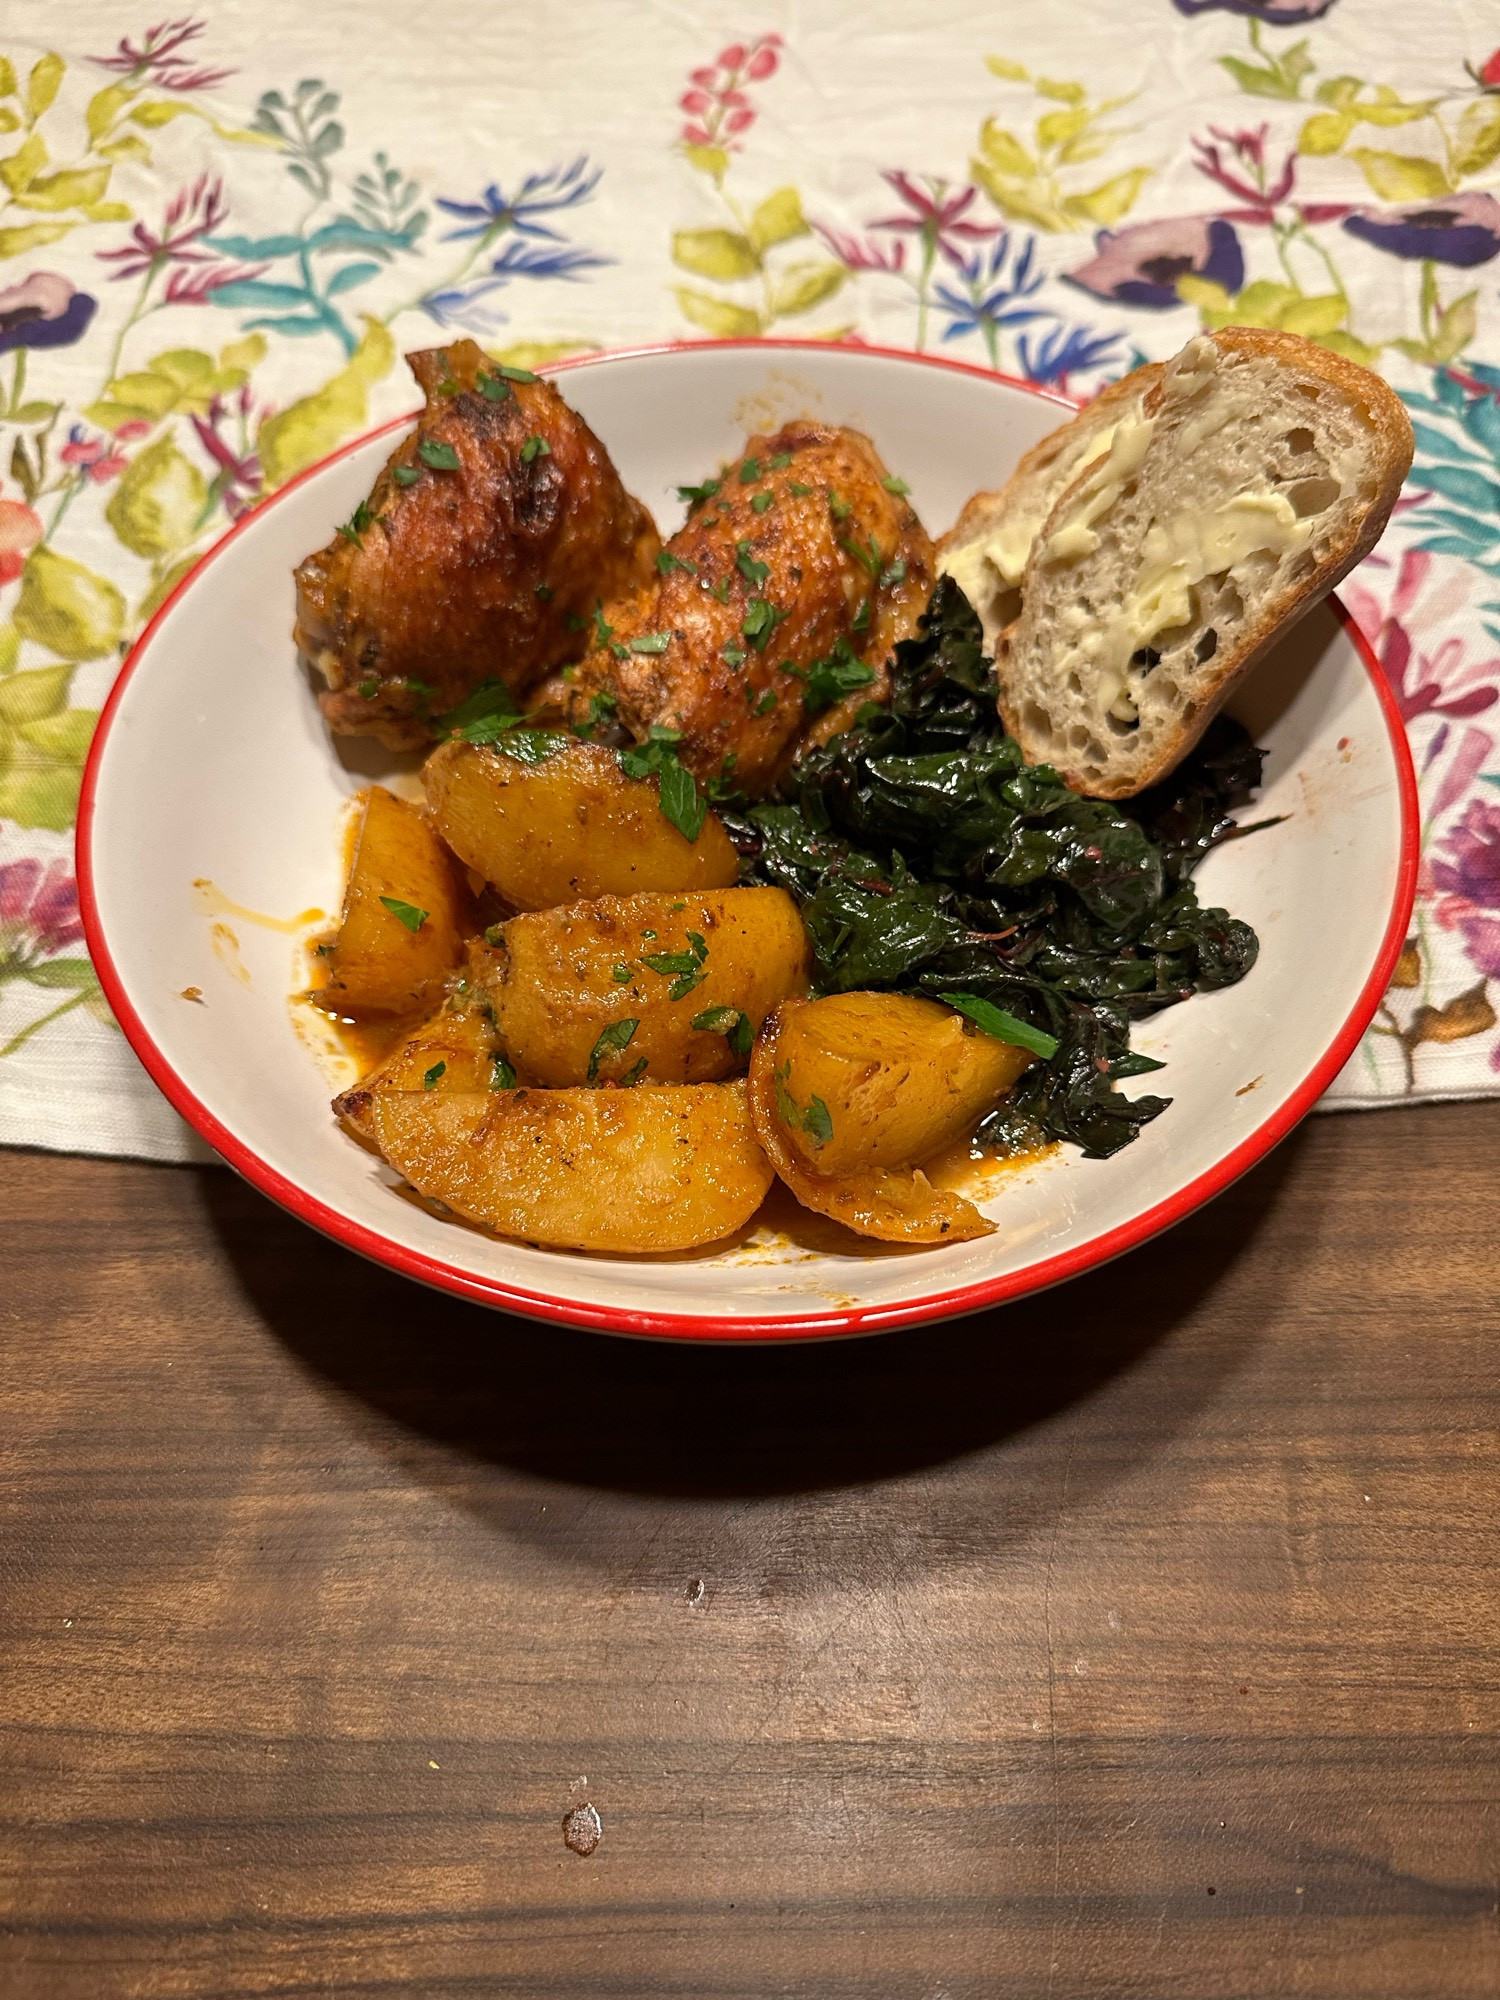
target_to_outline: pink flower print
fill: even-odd
[[[1470,718],[1492,707],[1500,697],[1500,658],[1468,662],[1465,641],[1454,634],[1443,640],[1431,654],[1416,654],[1408,623],[1429,581],[1433,559],[1427,551],[1409,549],[1403,553],[1390,605],[1383,610],[1373,595],[1358,584],[1347,587],[1346,596],[1352,614],[1374,649],[1404,721],[1408,723],[1427,712],[1455,719]]]
[[[680,108],[689,115],[680,135],[684,145],[734,151],[754,123],[757,114],[742,84],[763,81],[775,73],[780,61],[783,37],[771,32],[751,44],[734,43],[721,50],[714,65],[701,67],[690,72],[690,87],[679,100]]]
[[[1210,141],[1193,139],[1197,169],[1244,205],[1221,211],[1221,221],[1270,228],[1277,220],[1277,208],[1291,196],[1295,185],[1297,153],[1289,151],[1273,175],[1268,168],[1266,158],[1267,124],[1230,133],[1210,127]],[[1305,223],[1318,223],[1343,219],[1351,212],[1348,204],[1298,204],[1297,213]]]
[[[185,92],[212,87],[235,73],[232,69],[198,68],[179,51],[205,32],[205,24],[185,16],[174,21],[157,23],[146,31],[139,48],[123,36],[111,56],[89,58],[99,66],[123,74],[131,83],[150,83],[170,91]]]
[[[62,462],[78,469],[93,483],[103,483],[123,472],[128,462],[126,456],[117,448],[147,434],[152,426],[142,420],[132,420],[120,427],[113,440],[89,436],[82,425],[75,424],[70,429],[69,440],[59,453]]]
[[[929,254],[936,249],[960,272],[973,254],[973,244],[986,242],[1001,233],[1001,226],[981,224],[963,219],[977,198],[978,189],[970,184],[950,193],[950,184],[941,179],[927,179],[925,189],[903,170],[886,170],[882,176],[905,203],[907,212],[873,222],[871,228],[919,238]]]
[[[6,585],[20,576],[30,551],[41,541],[43,533],[42,522],[32,508],[22,502],[0,499],[0,586]]]
[[[223,195],[222,182],[204,175],[189,189],[182,190],[170,202],[159,230],[153,231],[140,222],[132,229],[130,242],[117,250],[97,252],[99,259],[117,265],[110,275],[116,281],[171,267],[165,298],[165,303],[199,304],[222,285],[257,277],[268,267],[264,264],[248,266],[219,262],[213,249],[202,246],[227,217],[228,208]]]
[[[0,866],[0,977],[13,976],[40,959],[56,955],[84,937],[74,877],[63,861],[55,860],[44,870],[40,861],[29,857]]]

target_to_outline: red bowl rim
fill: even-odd
[[[1340,598],[1328,598],[1370,677],[1385,719],[1397,771],[1401,820],[1401,848],[1393,901],[1381,947],[1357,999],[1326,1052],[1284,1102],[1221,1160],[1161,1202],[1081,1245],[996,1277],[911,1300],[762,1318],[598,1306],[482,1276],[409,1248],[347,1217],[260,1158],[189,1089],[150,1034],[130,998],[110,950],[97,897],[93,856],[93,829],[100,772],[123,695],[173,605],[260,514],[343,458],[414,420],[410,412],[369,431],[307,468],[227,531],[174,587],[130,649],[103,708],[83,774],[76,837],[79,902],[88,948],[107,1001],[136,1055],[173,1107],[241,1176],[301,1220],[350,1249],[419,1282],[490,1307],[603,1332],[693,1340],[742,1341],[817,1339],[864,1334],[975,1312],[1066,1281],[1148,1241],[1223,1191],[1271,1150],[1305,1116],[1352,1055],[1394,974],[1414,905],[1420,854],[1420,815],[1416,777],[1402,717],[1372,649]],[[615,361],[689,351],[750,348],[827,354],[831,343],[796,339],[670,341],[569,357],[538,372],[553,373]],[[1071,408],[1069,400],[1033,383],[962,361],[877,345],[850,343],[836,350],[971,374]]]

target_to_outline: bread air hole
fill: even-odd
[[[1314,432],[1309,428],[1300,426],[1282,435],[1281,440],[1294,455],[1303,455],[1313,451],[1316,442]]]
[[[1342,489],[1340,482],[1331,476],[1304,478],[1287,489],[1287,497],[1299,518],[1306,518],[1323,513],[1339,499]]]

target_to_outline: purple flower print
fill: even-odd
[[[0,353],[18,349],[56,348],[73,344],[83,335],[94,315],[98,302],[90,295],[78,290],[60,274],[39,271],[0,291]]]
[[[1293,25],[1320,19],[1336,4],[1338,0],[1172,0],[1178,11],[1188,17],[1210,11],[1222,11],[1252,19],[1268,25]]]
[[[1197,169],[1244,205],[1221,212],[1221,221],[1269,228],[1277,223],[1277,207],[1291,196],[1296,183],[1297,153],[1290,150],[1274,173],[1268,166],[1266,156],[1267,124],[1231,133],[1210,127],[1210,141],[1193,138]],[[1341,219],[1349,213],[1348,204],[1297,204],[1296,212],[1303,222],[1313,224]]]
[[[1343,228],[1353,235],[1393,255],[1407,259],[1435,261],[1466,269],[1492,260],[1500,251],[1500,203],[1489,193],[1471,191],[1436,201],[1385,209],[1371,207],[1356,209],[1344,219]]]
[[[34,857],[0,865],[0,977],[24,975],[28,968],[43,959],[53,957],[84,937],[74,878],[63,861],[54,861],[45,869]]]
[[[1461,931],[1476,968],[1488,977],[1500,979],[1500,805],[1482,798],[1472,801],[1457,826],[1452,829],[1431,864],[1432,881],[1443,893],[1435,913],[1443,927]]]
[[[1239,291],[1244,281],[1244,260],[1238,237],[1230,223],[1218,217],[1196,216],[1141,223],[1118,231],[1103,230],[1096,236],[1096,257],[1067,275],[1068,280],[1099,297],[1134,306],[1167,308],[1179,305],[1177,280],[1190,275],[1217,283],[1231,296]]]

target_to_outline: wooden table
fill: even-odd
[[[0,1993],[8,2000],[277,1995],[992,2000],[992,1996],[1493,1996],[1500,1987],[1500,1583],[1500,1109],[1487,1105],[1314,1119],[1216,1206],[1116,1266],[1031,1303],[928,1330],[801,1350],[697,1351],[529,1326],[424,1293],[319,1240],[225,1173],[1,1154]],[[564,1846],[563,1816],[591,1804],[603,1833],[587,1859]]]

